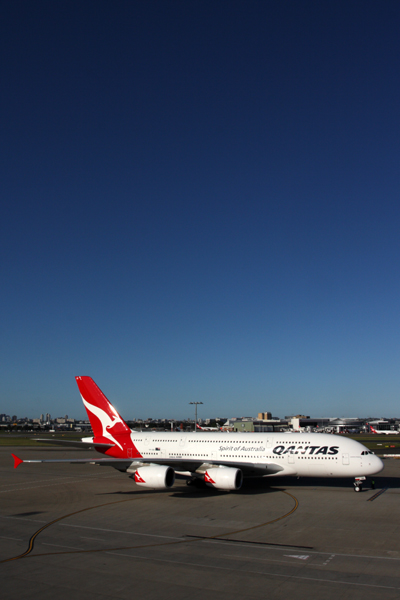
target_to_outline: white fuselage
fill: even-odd
[[[193,472],[197,470],[196,464],[221,465],[243,468],[244,475],[253,464],[259,476],[265,468],[265,476],[283,476],[356,477],[372,475],[384,469],[382,460],[357,441],[332,434],[294,433],[236,433],[206,432],[199,431],[188,433],[131,432],[131,437],[133,444],[144,459],[166,461],[170,464],[186,462],[193,463]],[[273,472],[272,466],[280,467],[279,472]]]

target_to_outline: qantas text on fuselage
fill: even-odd
[[[364,446],[355,440],[330,434],[296,433],[290,434],[274,433],[168,432],[146,432],[132,431],[91,378],[79,375],[76,379],[93,431],[93,437],[83,439],[79,442],[57,441],[64,445],[95,448],[102,456],[93,458],[58,460],[23,460],[15,457],[15,467],[22,463],[50,462],[88,463],[111,466],[130,475],[138,485],[155,489],[165,489],[174,485],[175,473],[187,477],[189,483],[201,478],[207,485],[223,490],[236,490],[240,488],[244,477],[261,477],[296,476],[365,478],[383,470],[383,462]]]

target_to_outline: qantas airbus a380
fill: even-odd
[[[81,442],[52,441],[72,446],[93,447],[104,457],[83,459],[57,460],[22,460],[14,455],[14,468],[23,463],[44,463],[49,462],[88,463],[113,467],[118,470],[129,474],[139,486],[155,489],[168,489],[174,484],[175,473],[186,476],[190,484],[198,479],[219,490],[239,490],[245,477],[309,476],[318,477],[355,477],[354,490],[360,491],[364,477],[380,472],[383,468],[383,462],[363,445],[354,440],[329,434],[297,433],[254,433],[250,434],[209,432],[200,433],[166,432],[137,432],[130,429],[93,380],[87,376],[77,376],[76,380],[93,430],[93,437],[83,438]]]

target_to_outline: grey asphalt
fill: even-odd
[[[10,452],[25,458],[60,458],[89,456],[88,452],[4,447],[0,451],[0,557],[2,572],[2,597],[9,599],[71,599],[103,598],[178,599],[206,599],[315,598],[373,598],[398,599],[400,595],[400,543],[399,538],[400,460],[385,460],[385,471],[375,477],[375,490],[368,484],[362,493],[354,493],[351,480],[286,479],[251,480],[237,493],[219,493],[211,489],[187,487],[184,480],[177,480],[171,491],[157,492],[141,489],[126,475],[107,467],[60,464],[25,464],[14,470]]]

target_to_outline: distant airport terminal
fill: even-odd
[[[214,430],[241,432],[286,432],[359,433],[397,434],[400,430],[400,418],[379,418],[375,417],[353,418],[339,418],[335,417],[317,418],[303,415],[287,416],[283,418],[273,417],[270,412],[261,412],[255,417],[240,417],[222,418],[218,417],[194,420],[189,419],[183,420],[149,418],[145,419],[135,419],[127,421],[130,427],[140,430],[148,429],[166,431],[191,431],[195,429],[200,432]],[[11,431],[91,431],[91,425],[89,420],[79,420],[66,416],[54,418],[48,413],[32,419],[15,415],[0,414],[0,430]]]

